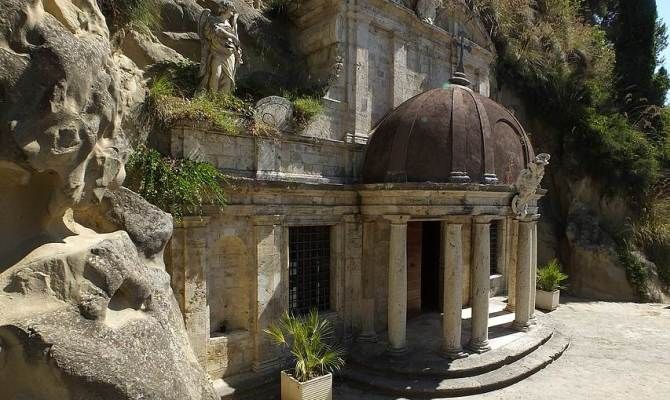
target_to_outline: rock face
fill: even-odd
[[[63,1],[45,0],[0,0],[0,183],[3,193],[0,197],[0,337],[0,386],[6,398],[75,399],[216,399],[211,384],[192,353],[162,259],[163,250],[172,233],[171,217],[149,204],[134,193],[121,187],[129,144],[123,132],[123,117],[143,89],[137,87],[137,71],[122,57],[111,53],[107,26],[94,0]]]
[[[571,291],[583,297],[607,300],[635,301],[638,297],[627,279],[625,269],[619,264],[615,250],[616,246],[613,240],[600,226],[598,218],[584,206],[573,207],[568,217],[568,224],[566,230],[568,252],[570,259],[567,265]]]

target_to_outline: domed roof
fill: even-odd
[[[470,182],[486,184],[513,184],[519,173],[534,156],[532,148],[523,128],[510,111],[494,101],[471,90],[465,86],[455,84],[448,87],[430,90],[406,101],[386,116],[374,131],[367,145],[363,170],[363,183],[405,182]]]

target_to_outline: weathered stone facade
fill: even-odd
[[[461,255],[458,282],[461,294],[444,299],[445,287],[455,281],[445,277],[445,254],[439,255],[439,305],[471,305],[477,297],[478,336],[472,340],[477,351],[486,351],[487,327],[482,308],[491,293],[510,292],[508,308],[515,309],[515,288],[531,291],[530,259],[525,259],[525,286],[516,285],[519,246],[530,252],[534,244],[532,235],[518,242],[519,224],[532,229],[536,222],[538,193],[529,203],[528,216],[522,223],[512,210],[513,185],[469,183],[361,183],[367,140],[387,114],[412,97],[430,89],[447,87],[457,65],[458,32],[463,31],[472,50],[465,53],[464,70],[474,82],[472,92],[490,95],[491,42],[458,1],[439,10],[433,25],[421,21],[414,10],[388,0],[308,0],[297,10],[298,39],[313,75],[327,77],[336,67],[339,72],[323,100],[327,110],[308,125],[302,133],[271,136],[226,135],[187,123],[174,127],[162,144],[174,156],[209,161],[229,175],[228,204],[223,210],[210,208],[203,219],[187,219],[176,229],[166,260],[195,352],[213,379],[278,368],[280,357],[262,331],[289,307],[289,231],[294,227],[328,226],[330,241],[330,306],[324,315],[334,321],[341,341],[373,340],[386,332],[401,352],[404,322],[392,311],[408,312],[404,277],[406,244],[409,223],[439,223],[437,252],[444,252],[448,243],[457,243]],[[525,162],[532,160],[532,151],[523,132],[517,132],[525,153]],[[524,329],[533,311],[528,303],[519,323]],[[494,243],[482,238],[493,230],[499,239]],[[458,316],[452,313],[450,323],[456,325]],[[413,287],[414,302],[421,302],[416,291]],[[531,294],[526,292],[526,302],[531,302]],[[389,274],[396,266],[400,274]]]

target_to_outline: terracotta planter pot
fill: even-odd
[[[560,289],[552,292],[543,291],[538,289],[536,292],[536,300],[535,304],[536,308],[543,310],[549,311],[553,311],[557,308],[559,304],[560,294]]]
[[[281,371],[281,400],[332,400],[332,394],[333,378],[331,373],[318,377],[306,382],[300,382],[294,378],[286,371]]]

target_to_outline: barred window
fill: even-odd
[[[330,227],[326,226],[289,227],[289,311],[296,315],[307,314],[312,308],[321,311],[330,310]]]
[[[498,235],[499,221],[492,221],[490,227],[490,274],[494,275],[498,273],[497,262],[498,264]]]

